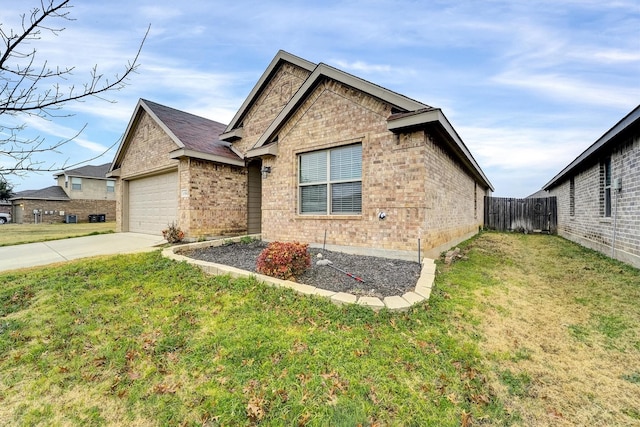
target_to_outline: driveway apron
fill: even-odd
[[[119,254],[156,250],[159,245],[166,243],[161,236],[137,233],[115,233],[49,241],[47,242],[33,243],[11,246],[0,247],[0,271],[5,271],[29,267],[39,266],[93,256]]]

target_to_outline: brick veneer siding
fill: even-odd
[[[484,190],[474,190],[474,180],[424,131],[395,135],[387,130],[387,119],[391,113],[390,106],[361,92],[333,81],[321,83],[279,132],[278,156],[264,158],[264,166],[272,166],[272,171],[263,181],[263,214],[262,235],[265,240],[295,240],[314,243],[323,243],[326,230],[326,244],[342,246],[368,247],[398,251],[416,251],[418,238],[422,239],[423,249],[432,249],[477,232],[482,220]],[[298,153],[362,142],[362,214],[349,216],[325,215],[298,215]],[[388,215],[384,221],[377,218],[382,210]]]
[[[617,193],[612,189],[612,217],[604,217],[601,162],[593,163],[574,176],[575,192],[574,190],[575,215],[570,215],[570,177],[550,190],[550,194],[557,197],[558,207],[558,234],[568,239],[611,256],[615,216],[616,234],[616,248],[614,256],[618,259],[640,268],[640,137],[636,131],[636,135],[609,153],[611,159],[612,179],[622,178],[622,191]],[[602,162],[606,155],[601,158]]]
[[[169,153],[178,147],[163,130],[146,112],[142,111],[137,124],[131,132],[132,136],[120,166],[121,176],[116,183],[117,217],[117,231],[125,231],[123,217],[126,207],[126,185],[124,181],[176,169],[178,173],[178,191],[179,195],[177,224],[185,234],[186,239],[194,240],[203,237],[239,234],[247,231],[247,177],[245,169],[191,158],[171,159]]]
[[[116,202],[108,200],[86,200],[78,199],[65,201],[19,199],[14,202],[14,221],[18,221],[18,215],[15,215],[15,210],[21,209],[22,224],[32,224],[35,220],[33,212],[35,209],[43,213],[38,220],[45,223],[60,223],[65,222],[65,216],[71,214],[76,216],[78,222],[89,222],[89,215],[94,214],[106,214],[106,221],[115,221]],[[60,215],[62,211],[65,215]]]
[[[253,146],[259,138],[301,86],[306,78],[309,76],[310,72],[293,64],[285,63],[277,70],[243,120],[243,137],[240,141],[234,142],[234,148],[245,154]]]
[[[126,231],[125,226],[124,215],[127,208],[127,196],[126,185],[123,181],[150,175],[178,167],[179,161],[169,157],[170,152],[177,149],[177,145],[165,132],[146,112],[141,110],[140,114],[133,128],[130,132],[130,139],[126,147],[126,151],[120,166],[120,176],[116,182],[116,232]],[[183,224],[178,224],[181,228]]]
[[[179,202],[179,222],[188,238],[193,238],[240,234],[247,231],[247,169],[233,166],[192,159],[183,159],[180,163],[180,180],[181,196]]]

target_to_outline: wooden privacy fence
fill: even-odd
[[[501,231],[515,231],[529,233],[542,232],[552,234],[556,234],[557,230],[557,206],[556,197],[519,199],[513,198],[485,197],[485,208],[484,217],[485,227]]]

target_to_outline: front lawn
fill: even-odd
[[[207,277],[192,266],[163,259],[158,252],[78,261],[53,268],[42,268],[0,275],[0,419],[11,425],[417,425],[513,425],[599,424],[620,425],[640,422],[638,384],[640,360],[639,312],[640,272],[555,237],[486,233],[461,246],[467,258],[449,266],[440,265],[430,303],[418,305],[406,313],[375,312],[358,306],[336,306],[322,298],[298,295],[289,290],[268,287],[252,280]],[[603,371],[593,378],[597,366]]]
[[[10,223],[0,225],[0,246],[7,246],[28,243],[39,242],[98,234],[114,233],[115,229],[115,222],[94,223],[73,223],[69,224],[63,223],[17,224]]]

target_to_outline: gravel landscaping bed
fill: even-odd
[[[372,296],[383,297],[403,294],[414,289],[420,274],[420,264],[414,262],[376,257],[347,254],[313,248],[309,248],[312,259],[312,266],[299,278],[297,282],[336,292],[345,292],[360,296]],[[183,255],[196,259],[230,266],[256,273],[256,261],[261,251],[268,245],[262,241],[254,241],[250,243],[229,243],[221,246],[198,249],[183,253]],[[323,258],[332,261],[332,265],[363,280],[363,283],[331,267],[317,265],[319,252],[323,254]]]

